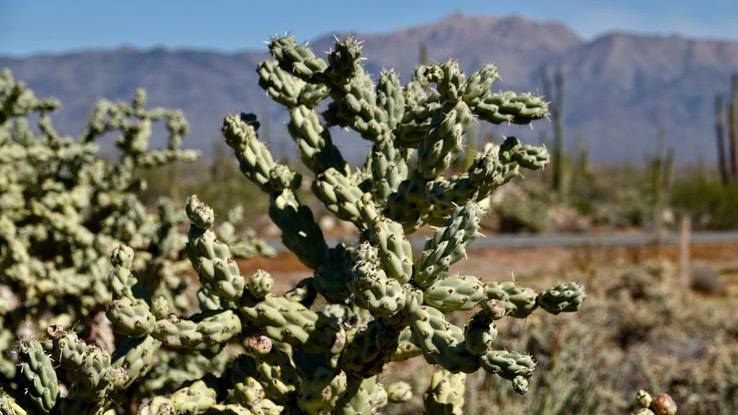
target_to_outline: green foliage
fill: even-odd
[[[573,180],[568,201],[579,213],[590,218],[594,224],[599,226],[619,228],[648,227],[653,225],[664,207],[665,203],[655,203],[653,183],[647,179],[652,177],[648,169],[630,165],[619,165],[615,166],[599,166],[584,175]]]
[[[735,209],[738,204],[738,186],[729,184],[725,185],[718,181],[697,178],[679,181],[674,184],[671,196],[671,204],[676,211],[688,214],[693,218],[692,224],[695,229],[722,230],[733,230],[738,229],[738,216]]]

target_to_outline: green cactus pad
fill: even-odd
[[[333,144],[329,130],[322,126],[315,110],[301,105],[294,108],[290,113],[291,117],[288,127],[288,131],[298,147],[303,163],[315,173],[320,173],[332,168],[343,174],[348,174],[349,169],[347,164],[337,147]]]
[[[347,392],[347,377],[345,372],[323,367],[320,367],[315,373],[308,377],[305,381],[301,383],[298,393],[297,400],[298,405],[303,412],[310,414],[322,414],[331,412],[336,406],[339,400]]]
[[[516,318],[524,318],[531,314],[536,309],[538,305],[536,301],[537,295],[532,289],[520,287],[518,284],[512,281],[505,281],[500,283],[496,282],[487,282],[487,298],[490,300],[497,300],[502,301],[507,314]]]
[[[292,191],[286,189],[281,192],[271,196],[269,211],[269,216],[282,231],[282,241],[285,246],[297,255],[298,259],[309,267],[315,269],[327,260],[328,248],[321,230],[315,220],[311,210],[307,207],[301,204]]]
[[[475,277],[470,275],[462,275],[452,274],[437,280],[427,288],[424,291],[423,299],[426,304],[434,307],[444,312],[450,312],[462,310],[469,310],[475,307],[477,303],[485,298],[486,294],[485,285]]]
[[[473,354],[479,356],[485,354],[490,348],[497,336],[497,331],[494,324],[494,320],[489,317],[485,311],[478,311],[470,320],[464,328],[464,333],[465,345],[468,351]]]
[[[562,312],[574,312],[578,311],[586,296],[584,289],[581,285],[572,282],[558,285],[548,289],[537,296],[536,301],[539,306],[548,312],[554,314],[558,314]]]
[[[386,389],[388,396],[389,401],[393,403],[397,403],[406,402],[412,399],[412,386],[408,383],[401,381],[391,383]]]
[[[431,382],[423,397],[426,413],[430,415],[449,415],[447,414],[460,415],[463,413],[466,373],[452,373],[444,369],[435,372],[431,378]]]
[[[186,210],[187,216],[194,226],[202,230],[207,230],[212,228],[215,218],[215,214],[211,208],[200,201],[196,195],[192,195],[187,199]]]
[[[432,238],[427,241],[423,251],[415,264],[413,281],[422,288],[426,288],[430,286],[457,261],[466,256],[466,246],[478,237],[478,225],[484,212],[478,204],[473,202],[456,208],[446,220],[443,227],[437,229]]]
[[[233,148],[238,159],[241,172],[250,180],[258,186],[263,192],[271,192],[270,177],[270,172],[276,165],[270,152],[264,144],[258,141],[257,131],[259,125],[255,117],[251,114],[235,114],[225,118],[223,123],[222,132],[226,140],[226,143]]]
[[[511,352],[503,350],[491,350],[482,355],[479,360],[482,368],[489,373],[498,375],[509,380],[514,381],[516,377],[521,376],[528,379],[532,374],[535,367],[535,363],[531,356],[515,352]]]
[[[237,315],[231,310],[215,311],[193,316],[188,319],[183,319],[173,315],[157,321],[155,330],[150,334],[168,346],[174,348],[183,348],[195,350],[205,350],[215,343],[223,344],[241,331],[241,322]]]
[[[363,217],[362,211],[364,210],[362,199],[364,193],[350,178],[336,170],[331,168],[318,175],[313,185],[313,190],[316,195],[325,205],[328,210],[340,219],[352,222],[362,227]]]
[[[405,306],[405,293],[401,284],[397,280],[388,277],[380,266],[377,248],[371,246],[368,242],[364,242],[356,251],[357,260],[352,270],[352,276],[347,285],[354,295],[357,305],[377,315],[390,316],[400,311]]]
[[[401,283],[408,283],[412,277],[413,261],[412,245],[406,237],[402,225],[397,222],[386,218],[382,218],[375,223],[369,230],[368,240],[377,247],[379,260],[388,277],[396,280]]]
[[[116,332],[126,336],[137,338],[145,336],[151,333],[155,327],[156,319],[150,310],[150,305],[142,299],[124,297],[112,301],[108,306],[106,313],[107,317],[114,325]]]
[[[277,36],[272,38],[268,45],[269,51],[279,64],[282,69],[291,74],[305,80],[309,80],[315,77],[327,68],[327,64],[324,60],[317,57],[309,47],[297,43],[292,36]]]
[[[445,369],[455,373],[459,372],[470,373],[475,371],[480,367],[477,357],[470,353],[465,347],[463,329],[446,321],[442,312],[432,307],[422,306],[412,314],[410,322],[413,343],[417,345],[428,363],[437,364]]]
[[[131,386],[134,382],[147,374],[153,367],[156,361],[156,354],[161,345],[160,341],[151,336],[135,339],[127,339],[117,347],[111,358],[113,365],[125,369],[127,373],[127,380],[122,386],[123,390]]]
[[[271,291],[273,284],[273,279],[269,273],[263,270],[258,270],[249,277],[248,282],[248,290],[255,298],[259,299],[263,299],[266,295],[271,293]]]
[[[367,378],[381,373],[386,363],[390,361],[395,353],[399,345],[399,331],[388,325],[385,319],[378,319],[370,322],[364,327],[353,334],[353,337],[344,350],[341,361],[343,366],[356,376],[363,378]]]

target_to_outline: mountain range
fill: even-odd
[[[468,74],[486,63],[495,63],[503,79],[492,88],[542,93],[540,69],[543,64],[551,72],[560,68],[564,76],[563,107],[564,134],[567,146],[573,146],[578,136],[587,147],[593,161],[639,161],[655,151],[659,130],[663,129],[668,145],[674,148],[678,161],[695,163],[698,159],[715,160],[714,115],[714,96],[721,92],[727,101],[731,73],[738,72],[738,42],[686,38],[681,36],[650,36],[625,33],[609,33],[586,42],[563,24],[549,21],[536,21],[518,16],[472,16],[454,14],[436,23],[400,29],[387,33],[354,33],[363,43],[366,69],[376,75],[382,68],[394,68],[405,81],[420,58],[421,45],[425,45],[429,62],[441,62],[454,57]],[[269,101],[257,84],[256,64],[269,57],[266,51],[251,50],[229,54],[210,51],[120,48],[113,50],[93,50],[22,57],[0,56],[0,68],[10,68],[15,78],[24,81],[41,97],[54,96],[62,102],[62,107],[53,118],[56,127],[64,133],[76,135],[82,130],[89,112],[97,99],[129,100],[136,88],[146,88],[150,105],[182,109],[190,122],[191,134],[184,139],[187,147],[201,148],[208,155],[219,138],[219,129],[223,115],[236,112],[254,112],[264,119],[268,116],[272,143],[283,148],[289,139],[285,128],[281,128],[287,117],[278,105]],[[538,144],[543,134],[551,136],[551,122],[539,121],[532,127],[491,127],[491,131],[519,136],[523,141]],[[332,34],[308,42],[318,54],[330,50],[335,40]],[[349,155],[359,152],[360,145],[350,136],[338,143]]]

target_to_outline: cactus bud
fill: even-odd
[[[655,397],[651,403],[651,408],[656,415],[675,415],[677,411],[677,406],[673,399],[672,399],[670,395],[664,393],[660,393]]]
[[[248,352],[255,356],[264,356],[268,354],[272,349],[273,345],[271,340],[269,337],[262,335],[256,335],[247,338],[245,342],[246,347]]]
[[[273,279],[269,273],[265,271],[260,269],[255,272],[249,277],[248,282],[248,289],[251,294],[257,299],[261,299],[271,292],[271,290],[273,283]]]
[[[212,228],[214,221],[214,213],[211,208],[200,201],[196,195],[192,195],[187,199],[186,212],[188,217],[195,227],[205,230]]]
[[[635,399],[638,405],[643,408],[647,408],[650,407],[652,401],[652,397],[651,396],[648,392],[643,390],[639,390],[635,395]]]
[[[545,291],[537,296],[536,301],[539,306],[548,312],[554,314],[558,314],[561,312],[573,312],[577,311],[586,297],[586,295],[582,286],[573,282],[566,284],[560,284]]]
[[[400,382],[395,382],[389,385],[386,389],[388,396],[389,401],[395,403],[408,402],[412,397],[412,386],[405,382],[399,381]]]

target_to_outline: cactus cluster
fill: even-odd
[[[499,77],[495,66],[487,65],[466,77],[455,60],[417,68],[404,86],[395,72],[382,71],[376,84],[362,66],[361,43],[351,37],[338,40],[325,60],[289,36],[272,38],[268,48],[274,59],[258,65],[259,85],[291,114],[287,128],[311,177],[311,191],[339,219],[353,223],[360,232],[357,242],[329,245],[309,206],[300,201],[297,190],[307,181],[289,166],[277,163],[265,144],[259,141],[256,116],[242,113],[225,117],[222,132],[244,175],[269,196],[269,216],[282,231],[282,243],[314,272],[282,295],[273,290],[273,277],[263,269],[245,277],[236,265],[230,243],[215,234],[215,212],[193,195],[188,199],[185,210],[190,223],[184,254],[199,277],[196,313],[186,316],[173,298],[157,293],[157,283],[164,275],[152,275],[136,264],[151,258],[126,239],[112,250],[108,287],[112,298],[105,312],[119,338],[126,338],[111,354],[79,340],[70,328],[50,324],[46,340],[23,343],[24,385],[33,391],[21,398],[41,413],[78,409],[93,413],[114,413],[116,398],[156,369],[155,361],[164,350],[179,350],[225,363],[211,373],[185,381],[142,402],[137,413],[340,414],[370,414],[390,403],[410,400],[413,388],[404,382],[384,386],[378,379],[389,363],[420,356],[438,369],[422,398],[428,414],[462,413],[466,374],[482,370],[510,381],[516,392],[525,393],[536,363],[529,354],[495,348],[496,322],[503,318],[524,318],[539,308],[554,314],[576,311],[586,296],[578,284],[561,284],[539,293],[512,282],[484,282],[476,276],[453,274],[452,265],[465,257],[468,246],[479,236],[479,224],[491,193],[526,169],[541,169],[549,158],[544,148],[526,145],[511,136],[500,145],[487,144],[466,171],[449,173],[472,124],[479,122],[527,124],[546,115],[547,104],[535,95],[491,90]],[[372,145],[365,162],[358,169],[350,166],[331,137],[331,127],[350,128]],[[413,251],[408,235],[428,225],[436,227],[420,252]],[[58,381],[46,370],[57,365],[65,372],[66,397],[53,391]],[[0,397],[0,406],[16,414],[20,396]],[[452,323],[466,317],[464,326]]]
[[[42,338],[50,324],[72,327],[96,347],[90,358],[97,361],[102,353],[115,351],[116,339],[105,314],[116,316],[131,324],[134,332],[141,315],[127,315],[129,305],[137,312],[141,311],[141,303],[126,304],[117,298],[112,307],[107,307],[118,288],[107,283],[111,269],[110,252],[123,243],[135,250],[137,262],[131,266],[140,273],[148,289],[168,299],[179,312],[189,310],[195,303],[187,294],[192,281],[180,275],[190,267],[184,253],[187,217],[170,201],[162,200],[154,213],[147,211],[139,196],[147,184],[137,176],[141,169],[155,168],[179,161],[190,161],[198,157],[198,151],[181,149],[182,138],[189,128],[181,112],[160,108],[146,109],[146,93],[137,90],[131,103],[101,100],[94,109],[88,126],[77,139],[58,133],[51,124],[50,115],[60,104],[54,99],[38,99],[30,89],[13,78],[8,70],[0,73],[0,386],[5,392],[29,390],[27,396],[47,413],[61,394],[55,373],[58,362],[51,363],[36,338]],[[240,237],[236,230],[239,218],[235,209],[229,222],[223,222],[219,228],[222,238],[231,242],[238,253],[252,256],[256,251],[268,253],[266,245]],[[163,122],[169,135],[166,148],[150,148],[153,126],[158,121]],[[117,162],[100,156],[100,141],[113,137],[119,156]],[[84,384],[75,388],[89,396],[106,391],[110,386]],[[130,358],[146,351],[126,343]],[[97,369],[97,362],[86,369],[75,367],[72,373],[80,374]],[[31,126],[28,120],[38,117],[38,127]],[[60,340],[69,344],[84,344],[77,340]],[[143,360],[133,365],[145,365]]]
[[[357,243],[329,247],[309,207],[300,202],[296,191],[305,180],[288,166],[277,163],[258,137],[259,123],[252,114],[235,114],[225,118],[222,133],[236,154],[242,173],[270,197],[270,216],[281,230],[283,244],[315,272],[282,297],[245,290],[237,308],[255,330],[278,344],[286,344],[299,381],[289,397],[282,392],[265,396],[307,413],[355,413],[367,387],[376,391],[376,378],[389,362],[422,355],[428,363],[440,366],[425,396],[426,409],[432,413],[459,412],[463,404],[464,375],[481,369],[510,380],[517,392],[524,393],[535,363],[528,354],[494,349],[495,321],[506,316],[524,318],[539,307],[552,313],[577,310],[585,295],[577,284],[563,284],[538,294],[512,282],[484,283],[475,276],[451,274],[450,267],[465,256],[467,246],[479,236],[478,227],[487,199],[495,189],[519,174],[521,168],[541,169],[549,159],[544,148],[527,146],[511,136],[501,145],[487,145],[465,172],[448,174],[473,122],[525,124],[545,116],[547,104],[534,95],[491,91],[498,76],[495,66],[486,65],[466,78],[455,61],[417,68],[405,86],[393,71],[383,71],[375,84],[361,66],[361,43],[350,37],[337,41],[325,60],[310,49],[289,36],[272,38],[268,48],[275,60],[259,64],[260,86],[290,112],[289,131],[311,176],[311,190],[330,213],[354,224],[361,234]],[[331,138],[331,126],[352,129],[372,145],[365,162],[359,169],[351,168]],[[407,236],[427,224],[437,227],[419,254],[414,253]],[[445,317],[450,312],[476,310],[464,328],[453,324]],[[324,298],[326,305],[315,312],[316,298]]]

